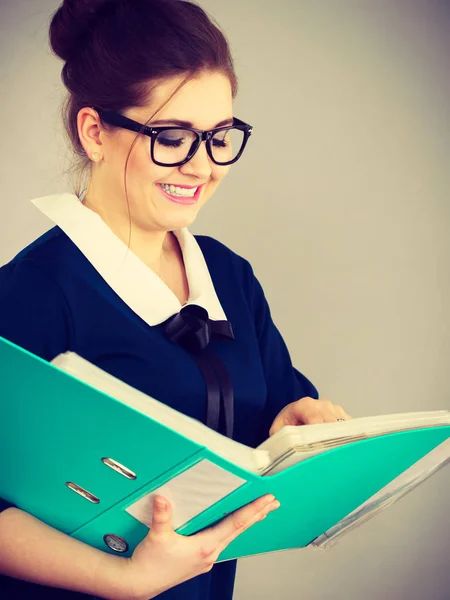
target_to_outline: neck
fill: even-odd
[[[109,202],[107,203],[98,196],[94,197],[93,194],[88,191],[82,201],[83,205],[87,208],[97,213],[119,239],[148,266],[158,273],[162,270],[165,260],[173,253],[174,245],[178,243],[170,232],[157,230],[148,230],[141,227],[137,224],[133,222],[127,210],[124,212],[119,210]]]

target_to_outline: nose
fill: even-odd
[[[179,167],[180,172],[189,175],[195,175],[198,179],[205,180],[210,178],[213,164],[207,153],[206,147],[206,143],[203,141],[192,158],[186,163]]]

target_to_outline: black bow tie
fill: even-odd
[[[209,319],[208,312],[203,308],[197,305],[188,305],[175,315],[169,318],[165,325],[165,332],[172,341],[177,343],[190,353],[200,369],[203,375],[206,384],[208,405],[206,422],[207,426],[217,431],[219,427],[220,415],[220,398],[222,393],[226,436],[231,438],[233,434],[234,412],[234,397],[232,384],[230,376],[224,364],[212,351],[208,345],[211,340],[234,340],[234,335],[230,321],[225,320],[215,321]]]

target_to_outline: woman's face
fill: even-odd
[[[199,211],[209,199],[229,170],[229,166],[219,166],[212,162],[207,153],[205,143],[201,144],[193,158],[182,166],[174,167],[157,166],[150,157],[150,137],[139,135],[128,160],[126,181],[129,205],[133,225],[143,230],[170,231],[189,226],[195,219]],[[174,119],[190,122],[192,127],[203,130],[213,129],[221,122],[232,118],[232,93],[229,79],[221,73],[207,73],[185,84],[151,121],[155,126],[174,125],[168,121]],[[90,151],[99,151],[103,157],[102,161],[94,165],[91,186],[94,201],[99,198],[103,208],[116,220],[123,217],[128,224],[129,215],[124,183],[125,162],[137,133],[117,128],[101,129],[98,134],[98,139],[101,144]],[[153,113],[163,104],[183,78],[173,78],[155,87],[151,94],[151,103],[144,107],[134,108],[123,111],[126,116],[141,123],[146,123]],[[169,198],[161,188],[161,184],[180,186],[202,186],[197,198],[178,201]]]

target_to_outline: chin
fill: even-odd
[[[174,231],[179,230],[186,227],[190,227],[194,222],[199,211],[195,211],[188,215],[187,214],[183,215],[169,217],[165,219],[161,219],[161,223],[166,231]]]

